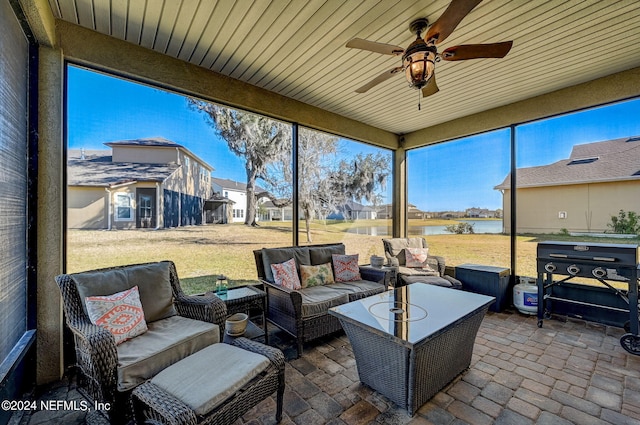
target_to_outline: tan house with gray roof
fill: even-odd
[[[211,196],[211,173],[213,168],[183,146],[162,138],[148,138],[104,143],[112,150],[72,150],[68,151],[67,172],[67,227],[85,229],[108,229],[163,228],[203,224],[205,200]]]
[[[607,226],[620,210],[640,212],[640,136],[578,145],[573,147],[570,157],[545,166],[530,167],[516,169],[518,210],[517,221],[517,233],[556,233],[564,229],[570,232],[588,232],[601,233],[610,230]],[[509,199],[511,198],[510,173],[499,186],[494,187],[503,193],[504,226],[505,232],[510,233],[511,212]]]

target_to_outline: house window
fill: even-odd
[[[115,198],[115,221],[129,221],[133,219],[132,204],[131,196],[126,193],[116,193]]]

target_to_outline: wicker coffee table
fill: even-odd
[[[420,407],[470,365],[474,342],[480,325],[489,305],[496,300],[492,297],[421,283],[415,283],[333,308],[328,312],[339,318],[352,346],[361,382],[386,396],[399,406],[406,409],[411,416]]]

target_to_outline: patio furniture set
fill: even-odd
[[[397,258],[397,266],[382,268],[358,265],[358,257],[347,255],[343,244],[269,248],[254,251],[258,277],[265,290],[250,286],[231,289],[221,298],[210,292],[199,296],[184,295],[174,264],[169,261],[116,267],[59,276],[55,279],[61,290],[66,322],[74,337],[76,360],[82,386],[88,397],[111,407],[107,412],[113,423],[133,419],[138,423],[205,424],[231,424],[264,399],[276,393],[276,422],[281,420],[284,389],[285,358],[281,351],[268,345],[267,320],[295,338],[298,356],[302,355],[304,343],[344,329],[352,345],[360,380],[386,396],[413,415],[416,409],[469,366],[475,337],[485,312],[495,298],[437,287],[460,287],[458,282],[443,278],[444,268],[442,260],[427,255],[420,241],[406,240],[385,242],[388,259]],[[234,312],[260,312],[264,330],[250,322],[243,336],[224,333],[226,318]],[[403,270],[414,263],[414,256],[423,266],[423,281],[405,280]],[[413,249],[399,249],[402,243]],[[251,338],[264,338],[264,344]]]

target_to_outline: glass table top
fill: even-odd
[[[398,338],[410,344],[414,344],[426,338],[495,301],[493,297],[421,283],[414,283],[409,285],[397,288],[383,293],[331,308],[330,313],[342,319],[357,323],[376,331]]]
[[[231,301],[257,295],[263,293],[259,289],[251,286],[245,286],[241,287],[233,287],[228,289],[226,294],[220,295],[212,292],[217,296],[223,300],[227,301]]]

